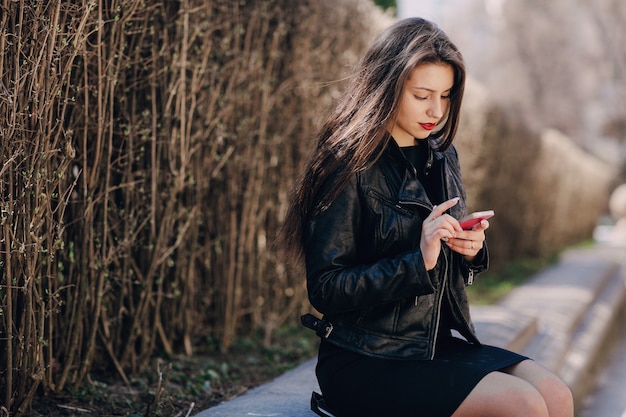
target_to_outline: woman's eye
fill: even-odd
[[[427,98],[428,97],[417,96],[419,95],[414,95],[415,98],[419,100],[426,100]]]
[[[447,99],[445,100],[450,99],[451,96],[449,95],[444,95],[446,96],[441,96],[442,99]]]

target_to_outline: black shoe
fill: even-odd
[[[324,417],[334,417],[334,415],[329,411],[327,405],[326,407],[325,401],[322,395],[314,391],[311,397],[311,410],[315,412],[318,415]]]

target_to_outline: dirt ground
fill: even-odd
[[[38,417],[76,416],[81,417],[95,416],[162,417],[184,417],[191,416],[241,394],[281,374],[315,355],[318,340],[314,335],[297,331],[281,335],[279,343],[270,347],[263,347],[255,340],[247,339],[227,353],[215,353],[190,357],[182,356],[165,360],[155,360],[150,369],[139,376],[131,378],[128,386],[118,376],[93,373],[79,390],[68,390],[60,394],[40,394],[35,400],[27,416]]]

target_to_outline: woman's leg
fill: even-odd
[[[493,372],[484,377],[470,393],[451,417],[530,417],[573,417],[573,401],[571,392],[567,386],[555,375],[532,360],[526,360],[501,372]]]
[[[492,372],[487,375],[478,383],[453,414],[451,417],[550,417],[546,403],[540,393],[533,385],[518,377],[502,372]]]
[[[539,391],[546,403],[550,417],[573,417],[574,413],[573,398],[571,391],[567,385],[557,376],[536,362],[531,360],[526,360],[505,370],[504,372],[522,379],[528,382]]]

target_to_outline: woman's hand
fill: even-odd
[[[466,261],[471,262],[482,248],[485,240],[485,230],[489,228],[489,223],[487,220],[483,220],[477,224],[470,230],[464,230],[456,234],[455,237],[447,239],[446,244],[449,247],[454,251],[465,256]]]
[[[441,249],[441,241],[449,241],[456,238],[459,234],[464,233],[456,219],[444,212],[459,202],[458,197],[446,201],[440,205],[434,207],[430,215],[423,221],[420,243],[420,247],[425,265],[426,269],[430,270],[434,268],[437,262]]]
[[[420,246],[426,269],[430,270],[434,268],[440,253],[442,241],[454,251],[465,256],[466,261],[471,262],[484,245],[485,237],[485,231],[489,226],[489,222],[486,220],[481,221],[470,230],[463,230],[456,219],[444,212],[458,203],[459,198],[454,198],[434,207],[430,215],[424,220],[420,242]]]

